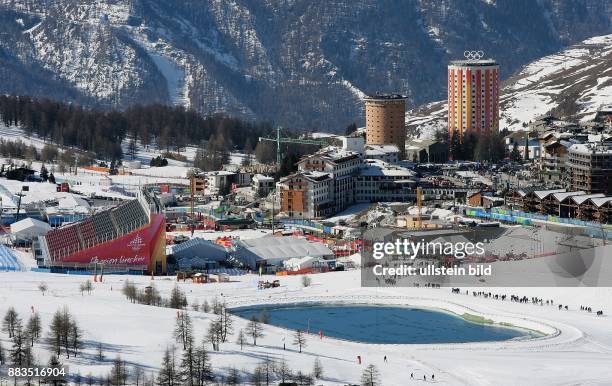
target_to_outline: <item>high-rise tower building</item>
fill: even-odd
[[[448,67],[448,126],[450,138],[456,132],[460,140],[466,133],[471,132],[478,136],[489,133],[494,129],[498,129],[499,117],[499,66],[493,59],[481,59],[482,52],[465,52],[466,60],[451,61]]]
[[[406,96],[397,94],[378,94],[365,97],[366,126],[366,144],[376,145],[395,144],[403,156],[405,149],[406,133],[405,114]]]

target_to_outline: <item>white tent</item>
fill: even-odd
[[[30,241],[36,238],[36,237],[44,235],[52,229],[49,224],[39,220],[32,218],[26,218],[10,225],[11,234],[14,240],[23,240]]]
[[[87,214],[90,212],[91,208],[88,202],[82,198],[71,194],[68,195],[58,200],[58,205],[57,209],[60,211],[65,212],[80,213]]]
[[[322,267],[326,265],[326,261],[319,257],[307,256],[302,257],[296,257],[283,261],[283,266],[287,269],[293,271],[298,271],[302,269]]]
[[[310,242],[303,238],[288,236],[281,237],[265,237],[257,239],[239,241],[237,250],[231,254],[254,269],[257,261],[265,260],[267,264],[281,266],[283,261],[293,258],[301,258],[307,256],[318,258],[333,257],[333,253],[325,244],[318,242]]]

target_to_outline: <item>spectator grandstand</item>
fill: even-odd
[[[5,271],[22,271],[26,269],[19,260],[11,250],[3,245],[0,244],[0,272]]]
[[[127,268],[157,273],[165,272],[165,223],[158,200],[144,190],[137,199],[131,200],[81,221],[53,229],[44,236],[39,237],[38,242],[35,246],[35,255],[40,266],[49,267],[69,267],[73,269],[92,269],[94,264]]]

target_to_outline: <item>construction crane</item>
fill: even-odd
[[[416,193],[417,207],[418,212],[417,213],[417,226],[420,231],[422,228],[422,189],[421,187],[417,187]]]
[[[324,146],[328,144],[323,141],[290,138],[288,137],[281,137],[281,127],[277,127],[277,133],[276,138],[263,137],[259,137],[259,142],[266,141],[277,142],[277,167],[281,168],[280,167],[282,159],[281,147],[281,143],[302,144],[320,146]]]
[[[194,173],[190,178],[190,212],[191,216],[190,220],[191,224],[191,236],[193,237],[195,229],[195,198],[196,182],[196,178]]]

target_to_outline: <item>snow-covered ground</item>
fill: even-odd
[[[134,160],[141,161],[143,168],[134,170],[134,174],[168,177],[184,177],[189,170],[193,168],[193,163],[197,149],[197,144],[192,144],[187,146],[181,150],[180,155],[186,157],[187,162],[170,159],[167,160],[170,167],[158,168],[149,168],[150,160],[161,155],[167,150],[158,148],[155,144],[151,144],[145,147],[138,141],[133,157],[129,148],[130,138],[125,138],[122,143],[123,161],[130,161]],[[26,145],[30,145],[40,150],[47,144],[53,144],[35,135],[27,135],[22,128],[14,126],[7,126],[0,122],[0,138],[9,141],[21,141]],[[239,152],[230,152],[229,165],[241,165],[247,154]],[[33,168],[37,170],[40,166],[40,162],[33,162]],[[19,164],[21,160],[14,160],[14,162]],[[252,157],[252,162],[256,162],[255,157]]]
[[[201,238],[207,240],[215,240],[220,237],[230,237],[237,238],[241,240],[260,238],[271,234],[271,230],[255,229],[245,229],[243,230],[223,231],[201,230],[196,230],[194,233],[194,237]],[[176,231],[166,233],[171,236],[178,235],[191,235],[191,231]]]
[[[302,288],[300,276],[280,278],[281,288],[257,291],[258,276],[248,275],[237,278],[232,283],[198,284],[182,281],[177,285],[184,290],[190,303],[220,298],[230,306],[249,304],[316,301],[384,303],[441,308],[459,313],[465,312],[548,332],[549,336],[532,340],[482,343],[418,345],[387,345],[365,344],[309,335],[306,349],[300,354],[293,345],[293,332],[271,326],[265,326],[265,337],[259,339],[257,346],[248,345],[241,351],[235,340],[236,333],[217,353],[211,352],[212,363],[217,374],[223,374],[231,365],[249,372],[266,357],[276,360],[285,359],[294,370],[311,371],[314,359],[319,357],[325,369],[325,378],[316,384],[339,385],[359,382],[361,373],[367,364],[375,364],[380,371],[383,385],[408,385],[422,381],[410,380],[409,374],[414,373],[417,380],[435,373],[435,383],[458,385],[564,385],[577,384],[604,385],[612,383],[612,337],[609,317],[600,317],[577,310],[582,303],[597,308],[610,309],[611,288],[526,288],[491,290],[497,292],[554,299],[555,304],[569,304],[570,311],[559,311],[556,306],[541,306],[506,302],[450,293],[450,289],[404,288],[361,288],[359,271],[350,271],[313,275],[311,287]],[[120,291],[127,276],[106,276],[103,283],[95,283],[92,295],[80,295],[79,286],[87,277],[24,272],[0,274],[0,314],[4,314],[9,306],[14,306],[22,317],[28,317],[32,306],[42,317],[44,327],[48,326],[52,313],[64,305],[69,308],[84,331],[86,344],[83,352],[78,358],[67,361],[72,371],[80,370],[81,374],[106,374],[110,369],[112,359],[119,355],[130,364],[139,364],[151,375],[159,367],[164,349],[174,343],[172,333],[176,314],[175,310],[128,303]],[[213,315],[189,310],[193,319],[197,340],[201,341]],[[173,278],[155,278],[154,283],[165,297],[177,283]],[[104,343],[106,358],[104,364],[96,361],[95,348],[98,342]],[[42,363],[48,359],[48,352],[41,343],[35,345],[36,354]],[[149,277],[128,277],[141,288],[151,283]],[[45,281],[50,288],[44,298],[37,288],[39,283]],[[246,326],[246,320],[235,319],[235,331]],[[356,355],[363,357],[363,365],[357,364]],[[5,334],[0,334],[5,346],[9,344]],[[382,361],[386,354],[389,363]]]
[[[448,107],[446,102],[439,101],[427,104],[418,109],[413,110],[408,112],[406,116],[406,123],[408,130],[409,137],[421,138],[426,139],[434,139],[436,131],[447,131],[447,117]]]
[[[29,146],[33,146],[40,151],[48,142],[46,142],[42,139],[36,136],[27,136],[24,130],[18,127],[14,126],[7,126],[3,124],[5,123],[0,123],[0,137],[6,141],[11,141],[15,142],[20,141]]]
[[[0,179],[0,184],[4,189],[0,189],[0,195],[4,208],[15,205],[18,200],[16,194],[19,194],[24,186],[27,186],[30,190],[20,193],[23,194],[22,200],[22,204],[28,204],[53,199],[58,199],[70,195],[66,193],[57,192],[55,184],[30,182],[24,182],[13,180]],[[13,196],[9,198],[9,192]]]
[[[131,171],[132,175],[145,176],[157,177],[172,178],[188,178],[189,172],[194,168],[187,166],[169,165],[164,167],[153,167],[137,169],[132,169]]]
[[[522,125],[549,111],[560,104],[561,97],[565,92],[569,96],[576,92],[577,117],[584,121],[594,118],[596,110],[612,100],[612,86],[609,62],[609,57],[612,52],[612,35],[605,35],[588,39],[567,49],[535,61],[526,66],[508,82],[502,91],[500,102],[501,107],[500,116],[500,129],[506,128],[513,130],[522,129]]]
[[[364,211],[373,205],[369,203],[362,203],[360,204],[356,204],[349,207],[343,211],[332,217],[326,219],[326,222],[330,222],[337,223],[341,221],[347,221],[345,222],[351,221],[356,218],[359,213]]]

